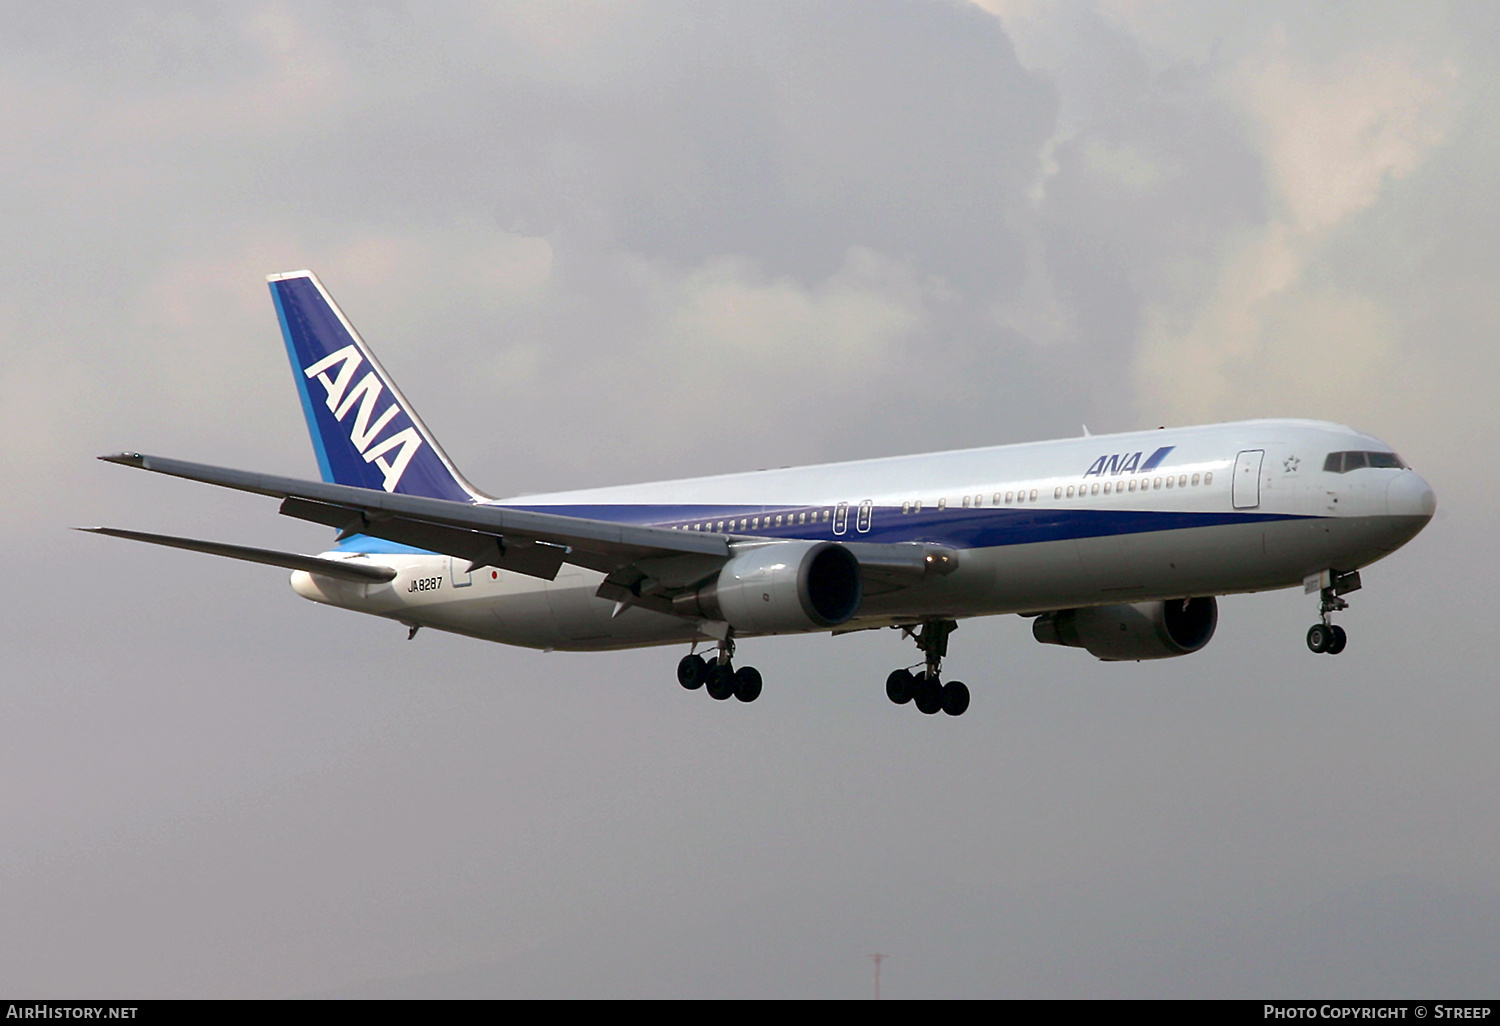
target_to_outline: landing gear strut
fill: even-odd
[[[954,716],[960,715],[969,707],[970,695],[965,683],[955,681],[941,683],[941,661],[946,654],[948,637],[957,627],[957,623],[949,619],[923,622],[919,631],[911,627],[902,628],[903,636],[912,638],[925,656],[924,668],[918,672],[905,668],[895,670],[887,677],[886,690],[888,698],[896,704],[914,703],[919,711],[926,715],[936,714],[940,710]]]
[[[752,702],[762,693],[762,676],[755,668],[746,666],[735,670],[732,665],[734,646],[732,637],[720,642],[718,653],[710,660],[693,652],[682,658],[677,666],[677,680],[685,688],[693,691],[703,686],[711,698],[721,702],[732,696],[743,702]]]
[[[1320,623],[1313,625],[1307,632],[1306,641],[1310,650],[1315,653],[1336,655],[1343,651],[1347,644],[1347,634],[1344,628],[1332,623],[1331,614],[1348,608],[1349,604],[1341,595],[1360,589],[1362,585],[1357,571],[1342,573],[1327,571],[1308,579],[1306,590],[1320,590]]]

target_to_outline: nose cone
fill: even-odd
[[[1423,524],[1434,515],[1436,508],[1435,493],[1429,484],[1416,472],[1406,471],[1395,476],[1388,487],[1386,496],[1387,514],[1392,516],[1420,518]]]

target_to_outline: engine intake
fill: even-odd
[[[1190,654],[1203,648],[1213,636],[1217,622],[1217,603],[1214,597],[1197,598],[1071,609],[1041,614],[1033,622],[1033,634],[1038,642],[1084,648],[1099,659],[1107,661],[1158,659]]]
[[[724,621],[738,632],[763,634],[824,629],[841,625],[855,614],[863,598],[863,582],[858,560],[847,548],[832,542],[783,542],[753,547],[734,556],[707,585],[673,599],[673,611],[679,615]]]

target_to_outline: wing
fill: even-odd
[[[608,573],[636,562],[683,556],[703,557],[714,567],[730,557],[730,539],[726,535],[689,532],[519,510],[498,506],[384,492],[359,487],[273,476],[139,454],[100,456],[103,461],[281,499],[282,514],[336,528],[345,536],[362,534],[468,559],[476,566],[493,566],[551,580],[564,562]]]
[[[253,473],[135,453],[99,457],[104,461],[281,499],[282,514],[339,529],[341,537],[362,534],[470,560],[471,568],[491,566],[551,581],[564,562],[607,574],[598,591],[600,597],[671,613],[670,593],[694,586],[716,573],[742,547],[779,542],[707,532],[699,533],[513,509],[502,506],[379,491],[366,488]],[[957,553],[945,547],[919,543],[849,543],[870,592],[890,591],[911,585],[932,574],[947,574],[957,567]]]

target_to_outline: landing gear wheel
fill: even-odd
[[[703,657],[696,654],[689,654],[681,659],[677,668],[677,678],[679,683],[688,690],[695,690],[703,685],[707,676],[708,668],[706,661]]]
[[[732,680],[732,691],[735,698],[746,703],[754,701],[762,692],[762,678],[760,672],[752,667],[743,667],[734,673]]]
[[[886,683],[886,695],[894,703],[900,705],[910,702],[914,695],[916,680],[915,675],[905,669],[897,669],[889,674]]]
[[[943,690],[941,684],[935,679],[930,678],[925,672],[918,675],[915,688],[914,699],[917,709],[925,715],[933,715],[941,710],[943,703]]]
[[[945,694],[949,693],[941,683],[941,663],[947,652],[949,635],[959,626],[955,620],[923,620],[919,627],[912,625],[902,627],[902,635],[916,642],[924,657],[924,670],[918,673],[902,670],[895,671],[887,677],[887,695],[894,702],[901,704],[911,700],[922,714],[931,715],[941,711],[950,700],[957,710],[953,715],[961,713],[968,705],[968,690],[961,684],[951,691],[953,698],[945,701]]]
[[[963,714],[967,709],[970,703],[970,695],[969,690],[963,682],[951,681],[941,687],[941,709],[950,716],[958,716]]]
[[[734,673],[728,666],[716,663],[708,667],[706,679],[706,690],[710,697],[717,701],[727,700],[734,692]]]
[[[1306,638],[1307,646],[1312,652],[1321,654],[1329,651],[1329,647],[1334,638],[1331,627],[1320,623],[1309,628]]]
[[[1342,652],[1347,644],[1347,633],[1341,626],[1333,625],[1329,628],[1332,635],[1324,650],[1328,654],[1336,655]]]

